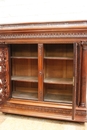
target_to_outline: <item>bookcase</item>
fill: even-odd
[[[86,61],[87,51],[87,22],[81,21],[76,21],[74,22],[57,22],[51,23],[53,22],[43,23],[34,23],[12,24],[8,24],[0,25],[0,111],[7,113],[19,114],[39,117],[56,119],[72,121],[81,122],[87,122],[87,106],[86,102],[87,88],[87,59]]]

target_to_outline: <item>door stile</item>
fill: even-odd
[[[38,44],[38,99],[39,101],[43,101],[43,97],[44,99],[43,94],[44,94],[43,89],[43,76],[44,78],[43,73],[43,44]]]
[[[78,61],[77,66],[77,76],[78,74],[77,81],[78,79],[77,84],[77,91],[76,89],[77,93],[77,100],[76,105],[77,103],[78,107],[80,106],[81,96],[81,78],[82,70],[81,72],[82,60],[82,43],[81,41],[78,45],[77,50],[78,55],[77,53],[78,57],[77,63]]]
[[[74,53],[73,62],[73,97],[72,101],[73,99],[72,104],[72,119],[74,120],[75,119],[76,105],[76,94],[77,80],[77,43],[74,43],[73,46],[73,55]]]

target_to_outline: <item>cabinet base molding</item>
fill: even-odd
[[[44,103],[45,102],[39,102],[39,105],[37,101],[33,102],[29,101],[31,102],[26,102],[27,101],[22,102],[19,99],[17,100],[12,99],[8,101],[3,105],[1,107],[1,111],[5,113],[9,113],[22,115],[31,116],[45,118],[56,119],[69,121],[82,122],[86,122],[87,120],[87,116],[86,109],[83,110],[83,108],[78,108],[77,106],[75,114],[75,118],[73,121],[72,116],[72,106],[70,105],[69,104],[66,108],[65,104],[63,105],[64,104],[60,104],[54,103],[52,104],[48,102]],[[25,104],[23,103],[25,102]],[[18,103],[19,102],[21,103]]]

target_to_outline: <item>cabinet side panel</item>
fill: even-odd
[[[80,104],[82,107],[86,107],[86,91],[87,87],[86,89],[87,83],[87,43],[84,42],[82,45],[82,78],[81,91],[81,100]]]

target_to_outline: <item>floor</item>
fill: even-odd
[[[54,120],[39,118],[30,117],[28,116],[29,117],[25,116],[21,116],[17,115],[7,114],[0,113],[0,130],[87,130],[87,123],[77,123],[69,122]]]

